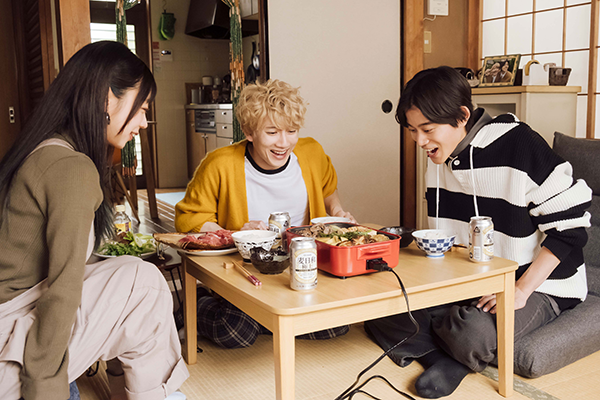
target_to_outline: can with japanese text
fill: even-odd
[[[276,235],[275,241],[272,247],[274,249],[281,247],[286,249],[286,241],[285,234],[286,230],[290,227],[291,220],[290,216],[288,212],[271,212],[268,222],[268,229],[271,231],[276,232],[277,236]]]
[[[469,259],[474,262],[486,262],[491,260],[494,255],[494,226],[491,217],[481,217],[471,217],[469,228]]]
[[[301,291],[314,289],[317,285],[317,247],[314,238],[306,237],[296,237],[291,240],[289,255],[291,260],[290,277],[290,285],[292,289]]]

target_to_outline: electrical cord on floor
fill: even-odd
[[[361,389],[367,384],[367,383],[376,378],[381,379],[387,383],[391,388],[408,399],[415,400],[412,396],[398,389],[385,378],[379,375],[373,375],[360,385],[358,383],[363,375],[371,369],[391,352],[405,342],[418,334],[420,328],[418,323],[412,315],[409,304],[407,292],[401,279],[395,271],[386,264],[374,264],[371,268],[381,271],[389,271],[393,273],[397,279],[401,288],[406,304],[408,314],[410,319],[415,326],[415,332],[409,336],[403,339],[387,350],[372,363],[358,374],[354,383],[334,400],[342,400],[346,399],[350,400],[357,394],[363,394],[375,400],[382,400]]]

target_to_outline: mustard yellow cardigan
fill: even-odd
[[[185,196],[176,206],[175,228],[180,232],[198,232],[205,222],[214,222],[228,230],[239,230],[248,220],[244,159],[247,139],[235,144],[215,150],[208,154],[196,170],[192,179],[188,185]],[[334,193],[337,188],[337,175],[330,159],[317,141],[311,138],[300,138],[293,152],[298,158],[308,195],[310,218],[326,216],[324,199]]]

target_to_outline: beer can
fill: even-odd
[[[481,217],[471,217],[469,228],[469,259],[474,262],[486,262],[492,260],[494,253],[494,226],[491,217]]]
[[[291,260],[290,275],[290,285],[292,289],[301,291],[314,289],[317,285],[317,247],[314,238],[306,237],[296,237],[291,240],[289,255]]]
[[[274,212],[270,214],[268,222],[268,229],[271,231],[276,232],[277,235],[274,243],[272,247],[274,249],[281,247],[285,249],[287,248],[286,243],[285,232],[290,226],[291,220],[290,216],[288,212]]]

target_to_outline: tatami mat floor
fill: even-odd
[[[199,339],[199,345],[204,351],[198,354],[198,364],[188,366],[190,377],[180,389],[191,400],[266,400],[275,399],[275,390],[272,337],[263,334],[250,348],[230,350],[222,349],[203,339]],[[296,340],[296,400],[333,400],[355,381],[357,374],[381,354],[380,349],[367,336],[361,324],[356,324],[346,336],[324,341]],[[600,373],[600,351],[552,374],[536,379],[526,379],[515,375],[515,387],[522,392],[515,392],[511,400],[545,400],[600,399],[596,386]],[[400,390],[407,392],[416,399],[421,399],[414,394],[414,382],[423,369],[417,362],[403,369],[386,358],[364,376],[382,375]],[[497,382],[481,374],[474,373],[469,375],[455,392],[447,399],[458,400],[486,400],[505,399],[497,393]],[[106,376],[102,371],[93,378],[81,377],[78,381],[82,400],[109,400]],[[365,388],[368,392],[379,399],[405,399],[380,380],[373,380]],[[367,395],[357,395],[355,399],[367,399]]]
[[[232,350],[223,350],[206,341],[198,342],[204,351],[198,355],[198,364],[188,367],[191,375],[182,387],[182,391],[191,399],[206,399],[215,400],[238,399],[258,400],[275,399],[275,390],[272,337],[268,336],[261,336],[251,348]],[[376,359],[382,351],[368,338],[361,325],[353,325],[348,335],[325,341],[296,340],[296,400],[333,400],[355,381],[357,374]],[[406,368],[400,368],[386,357],[364,376],[382,375],[400,390],[410,393],[414,398],[414,382],[423,369],[416,363]],[[478,374],[470,374],[452,397],[458,399],[503,399],[497,392],[497,382]],[[373,380],[364,389],[374,396],[381,399],[404,399],[381,380]],[[512,398],[518,400],[528,398],[516,393]],[[364,395],[357,395],[354,399],[369,398]]]
[[[198,354],[198,364],[188,366],[190,377],[180,389],[191,400],[264,400],[275,399],[275,375],[273,365],[273,341],[271,336],[262,335],[250,348],[231,350],[222,349],[203,339],[197,343],[204,351]],[[381,354],[380,349],[368,338],[360,324],[352,326],[348,335],[325,341],[296,340],[296,400],[333,400],[355,381],[357,374]],[[511,399],[518,400],[531,399],[544,400],[600,399],[596,386],[600,373],[600,351],[554,373],[537,379],[525,379],[515,375],[515,387],[522,392],[515,392]],[[414,394],[414,382],[423,370],[417,362],[403,369],[386,358],[364,376],[382,375],[400,390],[407,392],[417,399],[421,399]],[[459,388],[447,399],[460,400],[487,400],[504,399],[497,391],[497,382],[481,374],[474,373],[467,376]],[[106,375],[100,373],[93,378],[81,377],[78,381],[82,400],[109,400]],[[380,380],[373,380],[365,388],[368,392],[379,399],[405,399]],[[357,395],[355,399],[367,399],[367,395]]]

